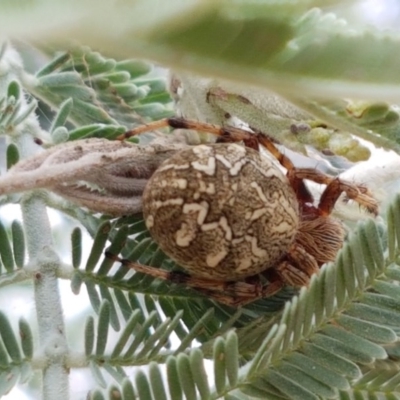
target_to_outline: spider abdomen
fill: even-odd
[[[259,273],[273,266],[288,249],[298,231],[299,221],[298,205],[295,194],[286,178],[272,160],[262,156],[254,150],[235,144],[207,144],[180,151],[163,163],[150,179],[143,194],[143,212],[147,226],[153,238],[164,252],[192,275],[228,281],[236,280]]]

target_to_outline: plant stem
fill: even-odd
[[[40,341],[43,351],[48,360],[48,364],[43,373],[43,386],[42,399],[47,400],[69,400],[69,393],[68,372],[65,366],[65,356],[69,353],[65,333],[65,328],[56,272],[60,264],[59,258],[52,248],[51,228],[44,201],[38,195],[27,195],[21,203],[22,214],[27,240],[29,259],[37,264],[37,270],[34,281],[34,290]]]
[[[34,286],[34,292],[41,350],[37,356],[45,361],[46,366],[43,370],[43,379],[42,400],[69,400],[69,392],[68,371],[64,363],[69,351],[65,334],[65,327],[60,296],[58,288],[57,271],[61,263],[53,247],[52,233],[44,199],[37,193],[28,193],[22,196],[21,208],[30,264],[33,268]],[[39,149],[34,142],[34,137],[40,137],[41,129],[35,116],[31,113],[23,123],[13,126],[12,133],[12,139],[17,145],[22,159],[33,154]],[[0,60],[5,71],[0,77],[0,97],[7,96],[9,84],[13,81],[18,81],[23,70],[22,63],[18,53],[10,46],[3,44]],[[25,98],[21,95],[20,102],[21,110],[28,106]]]

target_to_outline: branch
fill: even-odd
[[[44,188],[50,189],[80,206],[87,207],[93,211],[114,215],[122,215],[133,214],[141,211],[141,195],[147,181],[152,174],[164,160],[170,157],[178,150],[188,145],[183,144],[163,143],[155,142],[146,146],[141,146],[126,142],[112,141],[101,139],[88,139],[58,145],[23,161],[19,163],[4,176],[0,178],[0,194],[8,194],[35,189]]]

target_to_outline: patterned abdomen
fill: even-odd
[[[143,210],[146,224],[153,238],[164,252],[192,275],[228,281],[236,280],[259,273],[275,264],[287,250],[298,230],[299,220],[298,204],[295,195],[286,178],[274,163],[254,150],[235,144],[209,144],[196,146],[179,152],[163,163],[150,179],[143,194]]]

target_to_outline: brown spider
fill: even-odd
[[[312,275],[326,262],[333,261],[344,241],[344,230],[341,223],[329,215],[342,192],[375,215],[378,210],[377,203],[365,187],[352,184],[324,174],[314,169],[295,168],[291,161],[262,133],[255,134],[233,127],[223,127],[177,118],[169,118],[138,127],[124,134],[123,139],[165,126],[203,131],[218,135],[220,143],[199,145],[180,151],[164,162],[150,178],[143,195],[143,212],[146,224],[153,238],[167,255],[188,272],[171,272],[121,259],[111,254],[106,255],[136,270],[155,277],[187,285],[220,302],[233,306],[239,306],[275,294],[285,285],[300,287],[308,284]],[[303,182],[304,178],[326,186],[317,207],[313,203],[313,197]],[[270,152],[266,157],[257,151],[260,143]],[[287,170],[286,177],[281,171],[271,155],[275,157]],[[264,283],[263,275],[270,283]]]

